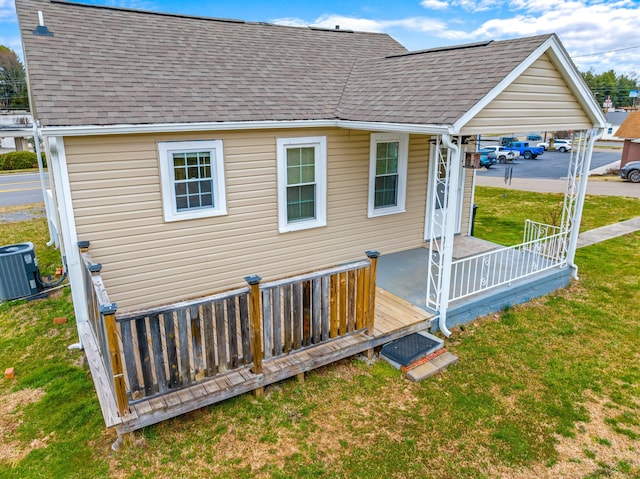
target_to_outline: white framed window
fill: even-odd
[[[164,214],[164,218],[166,222],[225,215],[227,215],[224,173],[223,146],[222,140],[158,142],[158,146]]]
[[[408,134],[388,133],[372,133],[370,139],[370,164],[369,187],[368,217],[374,217],[404,212],[405,208],[408,155]]]
[[[326,225],[326,137],[302,137],[300,138],[285,138],[277,139],[278,210],[280,232],[286,232],[324,226]]]

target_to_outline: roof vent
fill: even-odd
[[[44,24],[43,14],[42,11],[38,11],[39,23],[39,24],[35,30],[31,30],[34,35],[47,36],[54,36],[53,32],[49,31],[49,30]]]

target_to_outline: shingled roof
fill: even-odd
[[[55,0],[17,0],[16,4],[24,47],[34,111],[43,126],[58,126],[331,119],[422,124],[451,124],[482,98],[550,35],[456,47],[410,52],[386,34],[290,27],[259,23],[185,16],[79,4]],[[38,25],[38,11],[42,11],[46,26],[53,36],[36,35],[32,32]]]
[[[338,116],[352,120],[397,123],[451,125],[477,103],[538,47],[552,35],[544,35],[513,40],[493,41],[413,52],[381,58],[362,60],[356,63],[348,81],[338,111]]]
[[[636,111],[629,113],[624,122],[623,122],[615,133],[615,137],[616,136],[620,138],[635,139],[640,139],[640,111]]]

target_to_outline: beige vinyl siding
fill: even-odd
[[[460,235],[466,236],[470,234],[470,223],[472,211],[472,203],[474,180],[474,170],[466,170],[463,186],[463,201],[461,213],[461,222]]]
[[[565,130],[569,129],[580,130],[593,128],[593,124],[546,53],[522,74],[461,129],[463,134],[482,134],[512,132],[543,131]]]
[[[135,309],[177,301],[244,285],[243,276],[257,274],[268,280],[364,258],[364,250],[375,249],[384,254],[421,246],[423,241],[428,163],[428,136],[410,136],[406,213],[367,219],[369,167],[369,132],[331,128],[324,129],[198,133],[194,134],[140,135],[66,138],[65,144],[78,238],[91,241],[90,251],[95,261],[103,263],[103,277],[111,299],[122,309]],[[228,215],[165,223],[163,217],[157,141],[181,141],[195,139],[219,139],[223,140]],[[278,233],[276,165],[276,139],[295,136],[327,136],[327,226],[289,233]]]

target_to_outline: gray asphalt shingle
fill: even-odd
[[[55,0],[17,0],[16,4],[36,114],[43,126],[55,126],[284,120],[342,119],[425,124],[449,124],[464,113],[549,36],[498,42],[468,48],[435,50],[406,54],[407,50],[387,34],[324,30],[136,11],[74,4]],[[32,33],[38,22],[38,10],[43,12],[46,25],[55,36],[39,36]]]

